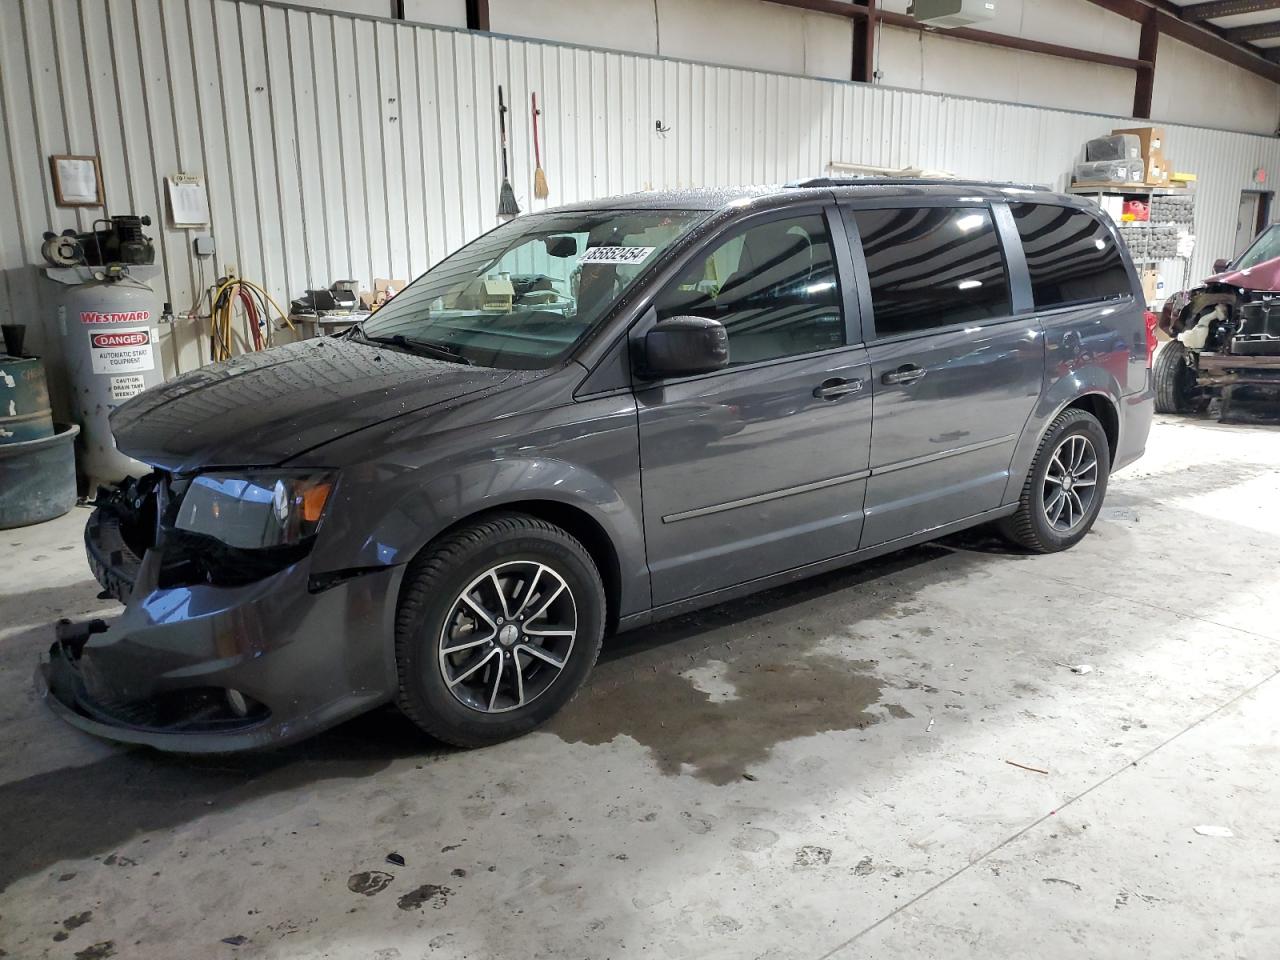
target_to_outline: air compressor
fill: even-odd
[[[53,284],[51,302],[53,306],[50,329],[60,347],[59,354],[71,396],[72,416],[81,425],[80,469],[91,489],[98,483],[115,482],[150,469],[117,451],[108,418],[115,407],[164,379],[157,347],[162,301],[150,283],[159,273],[151,240],[142,230],[151,223],[148,217],[118,216],[96,222],[91,232],[46,233],[42,251],[49,264],[44,273]]]

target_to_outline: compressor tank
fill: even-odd
[[[108,418],[112,410],[127,400],[164,380],[158,348],[157,322],[161,314],[161,300],[148,281],[159,273],[155,266],[135,265],[125,267],[116,265],[109,269],[98,267],[47,267],[44,272],[54,283],[54,305],[51,333],[57,340],[70,394],[72,417],[81,425],[79,466],[91,492],[96,484],[115,482],[129,475],[142,476],[151,468],[117,451]]]

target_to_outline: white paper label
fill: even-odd
[[[122,402],[131,398],[145,389],[145,381],[142,375],[132,374],[134,375],[114,376],[110,378],[110,385],[111,401]]]
[[[636,265],[643,262],[653,251],[655,247],[631,246],[598,246],[589,248],[585,251],[579,262],[584,263]]]
[[[137,327],[98,332],[89,332],[93,372],[97,374],[115,374],[136,371],[148,371],[154,369],[154,357],[150,327]]]

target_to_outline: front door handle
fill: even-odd
[[[881,383],[888,385],[905,385],[913,383],[924,377],[927,373],[927,369],[911,364],[906,364],[893,371],[885,373],[881,376]]]
[[[821,399],[832,400],[844,395],[861,391],[863,387],[863,381],[858,378],[849,379],[837,378],[832,378],[826,380],[813,390],[813,397]]]

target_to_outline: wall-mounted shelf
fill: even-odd
[[[1075,194],[1102,194],[1131,195],[1142,194],[1156,196],[1195,196],[1195,189],[1168,187],[1160,187],[1142,184],[1084,183],[1074,183],[1068,188],[1068,192]]]

